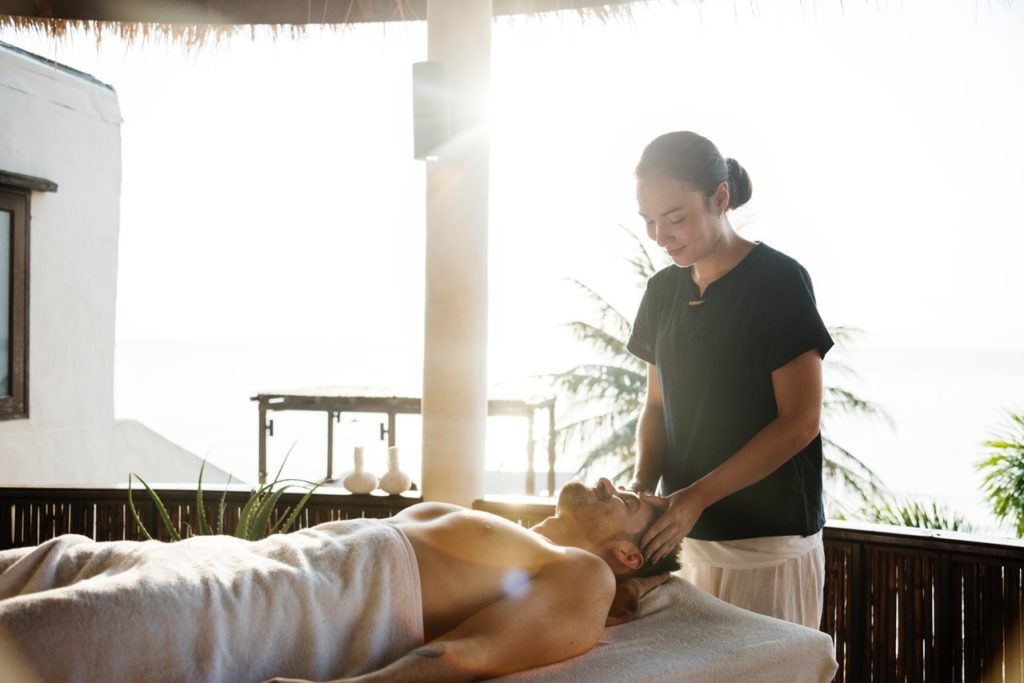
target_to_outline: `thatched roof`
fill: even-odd
[[[152,23],[267,24],[326,24],[418,20],[426,19],[427,0],[0,0],[0,13],[40,20],[110,21]],[[492,0],[495,16],[567,10],[606,9],[630,3],[637,0]]]
[[[85,28],[99,34],[110,31],[130,38],[160,34],[187,42],[202,41],[207,33],[232,33],[240,27],[261,25],[301,27],[320,24],[333,25],[375,22],[426,20],[427,0],[0,0],[0,24],[42,31],[59,37],[72,28]],[[601,19],[627,12],[629,4],[643,0],[493,0],[494,16],[566,11],[575,11]]]

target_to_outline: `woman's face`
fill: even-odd
[[[648,236],[667,252],[675,264],[682,267],[690,266],[700,261],[713,251],[722,235],[721,213],[715,213],[709,210],[709,203],[713,206],[720,204],[719,194],[724,190],[726,206],[728,201],[727,188],[724,183],[710,200],[706,201],[704,195],[683,182],[660,175],[639,178],[637,185],[637,198],[640,214],[646,224]]]

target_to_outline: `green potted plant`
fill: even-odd
[[[248,540],[258,540],[275,533],[286,533],[293,525],[313,493],[321,484],[298,479],[280,479],[281,473],[290,453],[290,449],[271,483],[262,485],[253,492],[242,507],[235,532],[236,537]],[[226,506],[227,486],[221,496],[214,524],[209,523],[203,497],[202,480],[206,462],[205,458],[200,469],[196,490],[195,510],[197,519],[197,528],[189,528],[189,535],[219,535],[225,533],[224,519]],[[172,541],[180,541],[182,536],[172,522],[165,505],[158,495],[141,476],[132,473],[129,478],[128,496],[130,511],[143,536],[148,540],[154,539],[143,522],[134,503],[131,484],[133,478],[142,483],[150,497]],[[306,493],[293,508],[287,508],[274,520],[274,510],[281,497],[289,488],[306,486]]]

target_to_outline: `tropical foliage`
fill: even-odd
[[[569,281],[592,306],[588,317],[571,321],[567,325],[577,340],[594,352],[596,361],[579,364],[550,378],[565,406],[559,432],[566,450],[583,450],[578,474],[585,475],[598,466],[611,468],[614,480],[625,483],[632,475],[635,459],[635,432],[646,389],[646,364],[626,350],[632,321],[595,288],[578,280]],[[889,419],[882,410],[842,385],[828,383],[824,390],[823,423],[824,467],[826,480],[866,502],[883,490],[878,477],[846,448],[829,437],[826,429],[829,421],[841,415]],[[620,225],[626,245],[626,262],[637,292],[641,292],[648,279],[668,263],[652,256],[643,239]],[[856,330],[845,327],[829,329],[838,346],[855,338]],[[828,359],[825,367],[829,375],[851,376],[850,368]]]
[[[1009,414],[1009,422],[1005,428],[1005,433],[995,439],[985,441],[984,444],[992,454],[977,464],[977,468],[984,473],[982,489],[991,505],[995,516],[1001,520],[1008,520],[1013,524],[1015,533],[1020,538],[1024,538],[1024,414]]]
[[[272,483],[261,486],[252,493],[241,509],[234,535],[245,540],[258,540],[275,533],[286,533],[292,526],[319,484],[297,479],[279,479],[287,458],[287,454]],[[222,493],[213,524],[208,518],[203,494],[202,479],[206,461],[201,466],[197,483],[195,509],[198,528],[188,527],[186,536],[224,534],[227,487]],[[131,485],[132,479],[137,479],[145,488],[158,512],[162,523],[172,541],[180,541],[182,537],[173,523],[165,506],[159,496],[143,478],[133,473],[129,479],[128,499],[131,513],[143,536],[150,541],[153,537],[143,522],[134,503]],[[287,489],[303,486],[307,491],[294,508],[287,508],[278,515],[274,515],[276,506]]]
[[[914,498],[902,498],[880,495],[863,506],[857,517],[866,521],[883,524],[926,529],[968,532],[972,531],[971,526],[961,514],[939,505],[934,500],[926,501]]]
[[[591,306],[591,316],[566,323],[575,338],[594,353],[596,361],[577,365],[550,378],[563,401],[562,422],[557,432],[568,450],[583,449],[579,473],[584,475],[601,464],[610,463],[616,468],[612,479],[624,482],[631,477],[635,460],[635,431],[646,389],[646,365],[626,349],[632,321],[595,289],[574,278],[570,283]],[[621,228],[627,242],[627,259],[637,291],[641,291],[647,280],[659,267],[640,238],[627,228]]]

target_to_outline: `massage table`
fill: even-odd
[[[367,519],[330,523],[253,543],[229,537],[195,537],[176,544],[120,542],[97,544],[82,536],[61,536],[35,547],[0,552],[0,680],[11,681],[260,681],[283,672],[319,680],[344,672],[374,670],[419,645],[423,637],[416,555],[405,536],[384,521]],[[675,576],[640,599],[639,618],[607,629],[595,649],[571,660],[505,677],[504,681],[622,682],[755,681],[762,683],[825,683],[837,669],[829,636],[816,631],[742,610],[710,596]]]
[[[591,683],[633,681],[645,683],[731,683],[740,682],[773,683],[823,683],[831,681],[837,669],[831,638],[824,633],[798,625],[740,609],[711,596],[680,577],[675,576],[640,599],[640,618],[607,629],[599,644],[588,653],[564,662],[500,678],[502,682]]]

